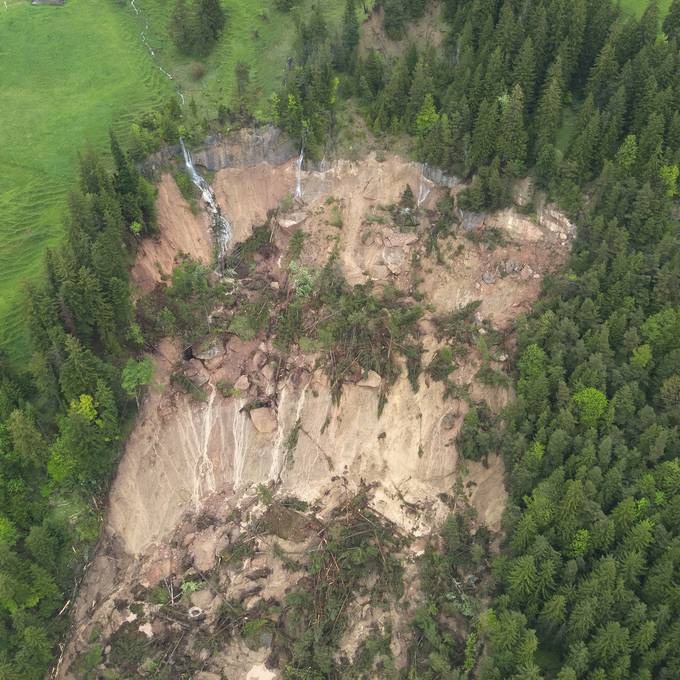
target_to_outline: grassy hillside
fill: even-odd
[[[76,175],[77,153],[88,142],[98,147],[107,143],[108,127],[126,130],[133,116],[157,104],[162,93],[172,91],[167,81],[155,67],[139,40],[138,24],[133,14],[110,0],[70,0],[64,7],[33,7],[28,2],[12,3],[0,11],[0,89],[2,96],[0,111],[0,297],[0,346],[8,346],[13,356],[21,356],[26,350],[24,332],[17,306],[23,280],[40,270],[44,248],[58,241],[68,191]]]
[[[227,16],[227,26],[218,45],[204,62],[205,75],[196,81],[191,70],[196,60],[178,53],[167,32],[175,0],[136,0],[136,4],[149,22],[149,41],[154,48],[163,67],[175,75],[178,83],[188,97],[193,96],[198,107],[214,113],[220,103],[228,103],[235,88],[234,70],[237,62],[242,61],[250,65],[251,95],[263,112],[267,96],[278,86],[285,71],[287,59],[291,54],[295,35],[293,14],[281,13],[275,9],[273,0],[221,0]],[[331,26],[338,26],[346,4],[339,0],[318,0]],[[297,11],[302,16],[306,16],[315,0],[301,0]]]

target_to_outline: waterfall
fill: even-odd
[[[296,168],[296,180],[295,199],[301,199],[303,194],[302,187],[302,167],[304,160],[304,146],[302,145],[300,154],[297,161]]]
[[[242,482],[245,460],[245,452],[247,440],[247,431],[246,426],[247,416],[240,411],[245,405],[247,400],[240,400],[235,407],[232,423],[232,434],[234,442],[233,465],[233,480],[234,488],[238,489]]]
[[[232,226],[228,220],[224,217],[218,204],[213,190],[206,180],[199,174],[195,168],[190,154],[185,145],[184,140],[180,137],[180,144],[184,159],[185,167],[194,185],[198,188],[201,193],[202,199],[212,218],[212,225],[215,238],[218,248],[218,259],[221,266],[229,245],[233,231]]]
[[[427,199],[431,191],[432,182],[425,177],[425,173],[427,166],[426,164],[421,164],[421,170],[419,192],[417,203],[417,206],[420,207]]]

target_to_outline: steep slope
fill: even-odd
[[[299,343],[284,352],[270,331],[248,339],[220,329],[187,350],[175,341],[163,341],[155,355],[156,385],[145,399],[113,485],[101,546],[83,585],[75,613],[75,634],[63,668],[88,647],[94,629],[107,641],[122,627],[157,644],[174,630],[153,607],[139,610],[140,592],[163,583],[172,591],[194,574],[206,575],[211,588],[169,602],[186,613],[176,630],[188,632],[187,642],[203,631],[215,629],[221,601],[248,601],[246,569],[260,574],[256,602],[280,599],[301,577],[287,571],[267,534],[295,553],[316,550],[313,526],[326,526],[358,494],[366,494],[366,509],[412,543],[399,552],[409,563],[414,589],[408,611],[418,599],[413,559],[450,512],[475,508],[474,525],[498,534],[505,497],[502,462],[493,454],[482,463],[459,460],[455,439],[471,406],[484,400],[497,413],[511,397],[506,387],[478,377],[483,366],[498,373],[506,362],[513,320],[536,299],[542,277],[565,260],[572,225],[543,206],[535,222],[515,211],[484,218],[491,227],[465,235],[462,227],[438,244],[439,257],[426,255],[426,245],[440,213],[439,200],[457,190],[433,183],[422,167],[393,156],[382,160],[372,156],[358,163],[339,161],[326,170],[304,173],[302,199],[289,205],[295,178],[294,161],[220,169],[212,181],[219,201],[234,224],[237,241],[248,237],[252,226],[267,221],[272,235],[265,253],[256,253],[246,276],[229,278],[229,286],[246,297],[266,285],[281,302],[293,295],[293,271],[288,264],[292,234],[301,230],[305,239],[296,266],[318,273],[334,252],[349,285],[373,281],[377,290],[395,289],[431,305],[417,325],[426,367],[444,345],[435,323],[440,316],[481,300],[470,327],[475,339],[447,381],[436,380],[433,372],[420,374],[415,391],[404,367],[387,392],[387,377],[357,369],[344,383],[339,400],[318,345]],[[271,635],[253,647],[237,639],[202,660],[203,677],[277,678],[276,663],[267,657]],[[164,227],[166,210],[178,207],[173,219],[188,226],[200,224],[173,195],[168,176],[158,199],[162,227],[157,252],[170,253],[174,243]],[[375,613],[357,610],[342,646],[351,657]],[[227,566],[228,556],[248,536],[247,566]],[[201,391],[199,399],[178,389],[171,376],[179,374]],[[206,258],[203,240],[189,238],[181,243],[195,257]],[[412,186],[418,207],[398,208],[406,186]],[[392,611],[399,634],[406,639],[405,614]],[[212,312],[221,321],[239,311],[225,308]],[[415,215],[417,224],[402,228],[396,221]],[[136,278],[143,290],[148,290],[149,275]],[[296,514],[279,503],[292,498]],[[152,246],[144,245],[142,259],[149,259]],[[189,607],[198,607],[195,625]],[[194,658],[183,642],[182,655]],[[100,661],[115,665],[105,654]],[[497,340],[483,339],[490,331]]]

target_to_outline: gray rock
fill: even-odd
[[[250,382],[248,377],[245,373],[238,378],[234,384],[234,388],[238,390],[243,392],[247,391],[250,386]]]
[[[444,186],[449,188],[453,188],[461,183],[461,180],[455,176],[451,176],[444,173],[441,169],[432,167],[426,164],[423,168],[423,176],[439,186]]]
[[[204,385],[209,381],[209,374],[197,359],[191,359],[189,362],[187,367],[184,372],[185,377],[195,386],[199,388]]]
[[[224,348],[219,340],[215,338],[211,338],[200,343],[196,346],[194,346],[193,354],[195,358],[204,361],[208,361],[224,355],[225,351]]]
[[[476,212],[460,210],[460,218],[462,226],[465,232],[470,232],[481,229],[484,223],[486,216],[484,213],[476,213]]]
[[[212,171],[233,167],[250,167],[266,161],[274,165],[280,165],[297,156],[299,152],[284,133],[273,126],[265,126],[260,128],[240,130],[226,136],[208,136],[201,146],[191,150],[194,164]],[[179,145],[169,145],[149,157],[137,167],[146,174],[153,174],[164,165],[176,158],[181,158],[182,152]]]
[[[266,364],[268,360],[267,356],[263,350],[258,349],[251,358],[251,362],[252,370],[256,371],[260,371]]]
[[[533,192],[533,187],[531,179],[528,177],[517,181],[513,188],[513,200],[516,205],[520,207],[525,207],[530,203]]]
[[[450,430],[454,428],[456,423],[456,416],[453,412],[449,412],[443,417],[441,422],[442,428],[446,430]]]
[[[221,140],[208,140],[207,144],[192,151],[193,160],[195,165],[199,165],[211,171],[215,171],[230,167],[247,167],[266,162],[276,165],[284,163],[299,153],[282,131],[272,126],[267,126],[251,130],[242,130],[228,136]]]
[[[512,274],[518,272],[521,268],[521,264],[510,258],[503,263],[506,274]]]
[[[395,275],[399,275],[405,262],[405,253],[403,248],[399,247],[386,247],[383,251],[383,262],[390,272]]]
[[[495,283],[496,281],[496,277],[493,273],[489,272],[485,272],[482,276],[482,281],[486,284],[491,285]]]

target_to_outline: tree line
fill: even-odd
[[[498,422],[473,414],[462,433],[466,453],[475,458],[500,449],[506,464],[510,502],[504,517],[505,545],[492,567],[492,606],[474,622],[473,639],[486,650],[476,668],[479,678],[668,679],[680,676],[678,577],[680,561],[680,247],[677,202],[680,151],[680,2],[675,0],[662,24],[657,3],[651,2],[639,21],[621,13],[614,3],[595,0],[529,2],[461,0],[444,3],[449,31],[440,50],[412,49],[393,64],[374,53],[359,58],[354,82],[374,130],[406,131],[415,137],[419,156],[471,179],[462,205],[480,210],[508,204],[514,179],[530,172],[536,184],[562,205],[579,224],[579,234],[568,269],[548,282],[533,315],[518,322],[517,397]],[[449,668],[434,664],[418,678],[466,677],[465,669],[452,664]]]
[[[34,351],[27,365],[18,368],[0,355],[0,678],[11,680],[40,679],[54,659],[55,643],[66,633],[69,615],[61,610],[74,594],[74,585],[99,530],[99,516],[121,443],[125,421],[131,415],[128,407],[138,388],[151,380],[151,365],[134,359],[143,342],[130,297],[128,253],[138,238],[155,232],[154,188],[139,174],[112,134],[111,149],[115,170],[112,174],[98,155],[87,149],[80,158],[80,182],[70,198],[63,246],[46,253],[44,278],[27,286],[26,313]]]
[[[477,211],[509,204],[515,179],[526,174],[577,221],[580,230],[567,270],[549,280],[534,313],[518,322],[519,344],[515,375],[517,398],[497,422],[481,404],[464,426],[462,452],[475,458],[500,449],[506,463],[510,501],[504,518],[505,544],[490,573],[490,609],[472,621],[462,664],[460,649],[440,642],[452,639],[449,618],[442,613],[443,596],[428,603],[426,660],[407,670],[410,678],[456,678],[473,672],[482,678],[668,679],[680,676],[678,575],[680,564],[680,258],[677,207],[680,141],[680,0],[674,0],[662,23],[654,1],[639,20],[623,14],[612,0],[444,0],[445,33],[440,46],[407,46],[396,60],[359,45],[360,5],[347,0],[340,30],[333,33],[317,6],[299,24],[296,54],[271,105],[275,120],[318,157],[337,127],[338,98],[353,98],[375,135],[410,135],[417,157],[470,180],[461,205]],[[103,492],[114,465],[130,400],[151,375],[134,357],[145,342],[130,302],[127,253],[139,236],[154,231],[153,191],[112,137],[113,175],[91,151],[82,155],[80,185],[71,197],[63,247],[47,253],[44,280],[28,288],[26,309],[35,350],[28,365],[19,369],[0,359],[0,678],[39,678],[53,657],[53,646],[68,624],[59,612],[68,598],[89,541],[98,535],[98,521],[90,498]],[[385,0],[385,29],[400,39],[430,3]],[[148,129],[168,126],[177,134],[177,115],[168,112]],[[463,569],[448,552],[441,569]]]

